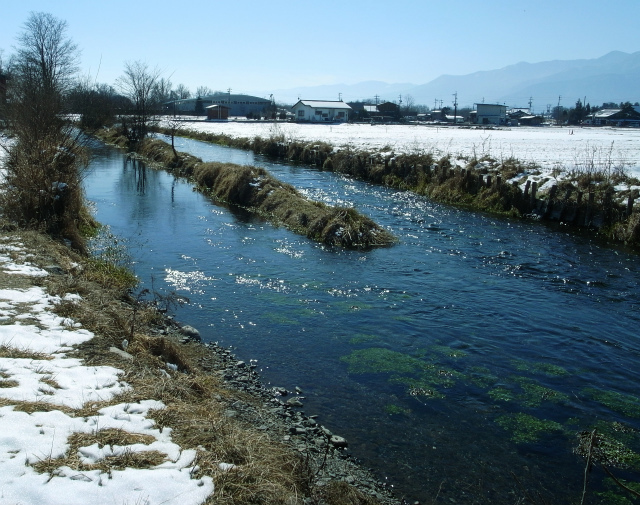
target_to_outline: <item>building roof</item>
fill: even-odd
[[[603,118],[612,116],[622,111],[620,110],[622,109],[601,109],[593,114],[593,117],[598,118]]]
[[[487,106],[494,107],[498,106],[499,107],[504,107],[506,110],[507,106],[503,104],[479,103],[476,103],[476,108],[483,106]]]
[[[363,108],[365,111],[370,112],[378,112],[377,106],[373,105],[364,105]]]
[[[340,109],[353,110],[350,106],[344,102],[340,101],[334,101],[312,100],[299,100],[294,106],[294,107],[299,104],[315,108],[336,109]]]

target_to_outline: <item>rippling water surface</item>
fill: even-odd
[[[217,205],[168,174],[132,165],[118,151],[98,146],[86,184],[89,198],[96,203],[97,218],[127,242],[138,276],[148,285],[173,290],[190,298],[191,304],[178,311],[178,318],[199,328],[205,339],[233,346],[241,359],[258,359],[265,381],[292,389],[298,385],[304,392],[306,414],[319,414],[321,423],[350,440],[350,451],[409,499],[450,503],[515,503],[528,489],[556,503],[580,499],[585,461],[573,453],[577,432],[595,427],[614,435],[621,426],[627,446],[639,450],[640,409],[638,395],[640,273],[637,256],[531,222],[511,222],[437,205],[421,197],[360,182],[310,168],[273,163],[242,151],[180,139],[176,147],[207,160],[261,165],[314,200],[355,207],[392,231],[400,241],[393,247],[368,251],[348,251],[327,248],[240,211]]]

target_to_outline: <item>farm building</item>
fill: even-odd
[[[167,113],[188,114],[204,114],[206,109],[212,105],[222,105],[228,108],[228,116],[264,115],[272,106],[271,100],[249,95],[239,94],[232,94],[221,92],[217,92],[213,94],[201,97],[177,100],[165,104],[165,109]]]
[[[349,105],[341,101],[304,100],[299,100],[291,109],[295,117],[295,121],[310,122],[346,122],[349,118],[349,114],[352,109]]]
[[[229,107],[222,105],[214,104],[206,107],[207,115],[207,120],[224,120],[228,119],[229,115]]]
[[[474,123],[479,124],[488,124],[501,125],[506,124],[507,116],[507,109],[506,105],[496,104],[488,104],[480,103],[476,105],[476,111]]]

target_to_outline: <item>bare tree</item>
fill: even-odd
[[[130,113],[122,118],[123,133],[127,136],[132,147],[136,145],[147,136],[149,127],[157,110],[157,104],[154,100],[154,91],[159,80],[161,72],[157,67],[151,69],[147,63],[140,61],[126,62],[123,76],[118,79],[116,83],[121,92],[131,101],[132,107]]]
[[[167,78],[162,77],[158,79],[153,91],[154,97],[154,101],[160,104],[167,102],[171,100],[172,90],[172,85],[171,81]]]
[[[201,97],[211,95],[215,92],[208,87],[206,86],[199,86],[196,90],[196,96]]]
[[[62,94],[70,88],[78,68],[79,51],[75,43],[70,39],[66,37],[67,24],[65,20],[60,20],[48,13],[32,13],[24,25],[24,30],[18,37],[19,44],[16,56],[17,70],[22,79],[28,79],[30,84],[48,93],[55,94]]]
[[[407,94],[403,98],[404,102],[404,106],[402,112],[403,115],[408,116],[414,115],[416,114],[416,110],[415,101],[412,95]]]
[[[183,84],[179,84],[176,88],[175,91],[178,99],[187,99],[191,97],[191,93],[187,87]]]
[[[79,250],[84,248],[78,229],[82,221],[83,202],[81,180],[81,171],[89,160],[80,134],[64,116],[62,106],[66,95],[70,89],[77,69],[78,53],[77,47],[66,35],[67,23],[47,13],[32,13],[25,24],[23,31],[18,37],[19,44],[11,66],[11,78],[8,84],[9,103],[8,108],[9,126],[15,139],[5,163],[6,175],[1,193],[5,215],[23,226],[43,228],[49,232],[67,237]]]

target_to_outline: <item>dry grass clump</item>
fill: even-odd
[[[259,167],[243,166],[226,163],[203,163],[194,170],[194,177],[199,185],[209,190],[214,197],[227,203],[247,208],[310,238],[329,245],[335,245],[347,248],[365,248],[391,245],[394,241],[393,235],[353,209],[331,207],[319,202],[311,201],[299,193],[293,186],[283,183],[269,175],[267,171]]]
[[[155,450],[133,450],[127,447],[134,444],[147,445],[155,441],[155,437],[116,429],[108,429],[89,433],[72,433],[67,440],[69,447],[64,457],[60,458],[45,458],[32,464],[33,468],[40,473],[46,473],[53,477],[60,467],[67,467],[76,471],[84,471],[99,470],[104,473],[108,474],[112,471],[133,468],[141,469],[152,468],[163,463],[168,459],[166,454]],[[94,463],[84,463],[80,456],[80,448],[97,444],[101,448],[106,446],[124,448],[119,454],[108,456]]]
[[[206,502],[212,504],[292,504],[301,503],[302,497],[309,494],[309,482],[308,469],[301,455],[266,434],[225,416],[221,406],[205,402],[195,403],[174,403],[164,410],[152,413],[160,425],[181,426],[172,432],[174,441],[184,447],[198,447],[198,475],[213,475],[216,487],[215,494]],[[221,462],[234,467],[220,466]]]
[[[39,360],[49,360],[54,359],[49,354],[43,353],[33,351],[26,348],[20,348],[4,344],[0,344],[0,358],[24,359]]]
[[[179,370],[189,372],[193,372],[194,368],[183,352],[180,345],[165,337],[147,337],[143,335],[135,335],[133,342],[127,350],[135,356],[144,355],[149,359],[155,358],[156,364],[164,367],[166,363],[177,365]]]
[[[172,148],[164,141],[147,138],[139,145],[137,152],[145,158],[177,172],[179,175],[187,177],[191,176],[195,168],[202,160],[186,153],[178,152],[174,152]]]
[[[81,171],[88,165],[88,153],[78,136],[70,127],[57,124],[45,132],[35,132],[30,128],[21,129],[17,127],[15,134],[16,141],[9,151],[4,163],[6,173],[0,186],[0,206],[6,219],[16,223],[22,228],[42,230],[54,236],[60,236],[70,240],[75,249],[85,251],[84,239],[79,231],[85,216]]]
[[[327,505],[377,505],[379,501],[370,496],[366,495],[357,489],[345,482],[337,481],[332,481],[321,490],[320,496]]]
[[[612,229],[612,235],[614,239],[629,245],[636,246],[640,246],[640,212],[633,212],[627,220],[614,225]]]

